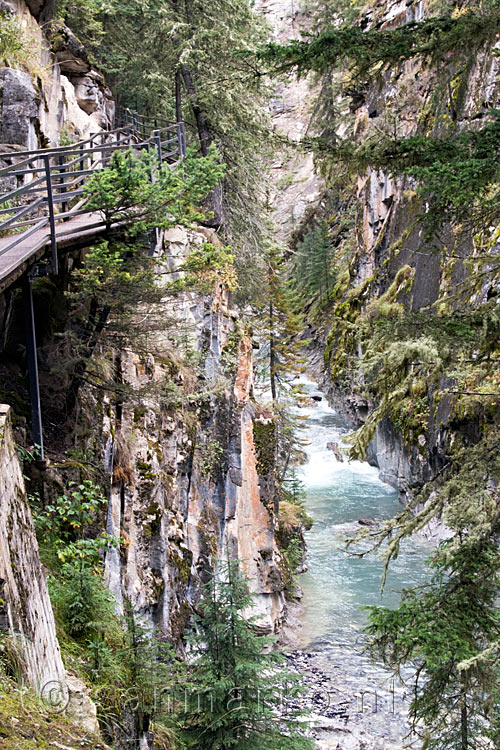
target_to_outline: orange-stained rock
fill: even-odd
[[[239,359],[238,368],[235,381],[234,389],[234,393],[239,403],[246,402],[249,398],[253,383],[253,371],[252,344],[250,339],[246,336],[239,342]]]

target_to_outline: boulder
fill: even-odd
[[[71,674],[66,674],[66,683],[69,694],[67,708],[67,712],[85,731],[90,732],[98,736],[100,732],[99,725],[97,718],[97,709],[95,704],[91,699],[89,695],[89,690],[83,681],[79,678]]]
[[[327,449],[333,452],[337,460],[337,461],[342,462],[344,461],[344,457],[337,442],[327,442]]]
[[[52,21],[47,27],[46,35],[50,43],[50,49],[54,54],[62,72],[69,75],[88,73],[91,69],[91,65],[86,51],[84,46],[70,29],[65,24],[60,21]]]
[[[105,110],[104,78],[100,73],[92,69],[87,75],[81,77],[73,78],[72,81],[75,88],[75,94],[78,105],[89,115],[94,113],[99,109]]]

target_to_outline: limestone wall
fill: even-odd
[[[111,127],[114,122],[114,101],[101,73],[92,67],[84,48],[71,31],[61,23],[45,19],[42,24],[33,13],[40,10],[40,2],[27,4],[22,0],[2,0],[0,8],[3,12],[15,14],[23,34],[33,53],[30,63],[14,68],[0,68],[0,152],[8,151],[13,145],[27,149],[41,148],[47,145],[59,145],[62,137],[73,140],[80,140],[104,128]]]
[[[0,405],[0,577],[3,581],[1,596],[3,600],[11,633],[18,641],[25,664],[29,683],[43,691],[53,682],[55,687],[65,681],[65,673],[56,634],[54,618],[48,592],[46,577],[40,561],[39,552],[20,464],[16,452],[12,432],[8,406]]]

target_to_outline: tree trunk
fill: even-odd
[[[468,739],[468,716],[467,699],[466,678],[462,673],[461,684],[461,746],[460,744],[461,750],[468,750],[469,746]]]
[[[181,89],[182,81],[182,75],[180,70],[177,69],[175,77],[175,104],[176,118],[176,122],[179,123],[183,121],[182,110],[182,93]]]
[[[186,89],[196,123],[201,147],[202,155],[207,157],[211,141],[211,136],[206,118],[197,101],[196,91],[190,70],[187,66],[181,65],[180,70]]]
[[[94,351],[98,341],[99,336],[102,332],[108,319],[112,307],[106,305],[102,309],[94,326],[94,320],[97,310],[95,304],[95,300],[92,300],[89,324],[90,330],[86,345],[82,353],[81,359],[76,364],[72,379],[67,392],[65,403],[66,414],[71,414],[75,407],[79,389],[83,381],[83,377],[86,371],[88,362]]]
[[[274,315],[273,303],[270,300],[269,305],[269,337],[270,353],[269,357],[270,367],[270,380],[272,399],[273,403],[277,401],[276,373],[276,352],[274,335],[273,331]]]

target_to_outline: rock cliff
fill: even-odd
[[[18,642],[19,650],[23,652],[28,681],[43,691],[52,685],[57,687],[65,682],[65,672],[56,635],[55,623],[49,596],[45,574],[40,561],[38,546],[19,461],[16,453],[8,407],[1,405],[0,410],[0,575],[1,582],[0,600],[6,613],[8,627]]]
[[[348,231],[338,243],[338,279],[330,297],[334,302],[324,313],[311,317],[311,330],[317,344],[310,353],[325,352],[325,367],[316,359],[316,373],[323,371],[324,384],[334,402],[355,427],[361,426],[378,403],[367,395],[359,360],[367,351],[356,340],[362,322],[376,317],[379,304],[395,303],[411,314],[426,314],[443,294],[457,292],[468,275],[467,260],[479,254],[480,241],[462,227],[446,227],[429,241],[418,218],[427,208],[418,194],[416,180],[384,169],[368,167],[359,171],[352,184],[348,172],[330,176],[328,188],[322,196],[334,236],[341,221],[347,221]],[[430,57],[411,58],[403,63],[382,65],[369,84],[354,85],[348,71],[333,75],[325,85],[344,97],[337,99],[350,104],[332,112],[329,127],[343,137],[347,121],[352,123],[353,140],[358,143],[378,137],[437,136],[478,130],[500,102],[498,38],[494,38],[478,47],[449,52],[438,64]],[[439,397],[428,396],[432,404],[428,412],[418,413],[426,394],[414,392],[409,399],[407,412],[397,420],[386,417],[378,424],[375,438],[368,450],[368,458],[379,466],[382,478],[399,490],[403,502],[409,501],[420,487],[442,471],[457,434],[470,436],[480,429],[472,410],[469,419],[455,397],[446,394],[457,380],[442,378]],[[376,2],[361,19],[362,28],[393,29],[437,11],[423,2]],[[490,282],[470,293],[470,308],[498,293],[498,283],[493,274]],[[326,213],[320,204],[312,221]],[[307,220],[300,230],[302,237],[308,226]]]
[[[45,465],[24,467],[31,474],[30,492],[38,492],[44,508],[65,491],[69,481],[80,481],[89,467],[108,496],[107,513],[99,519],[100,529],[120,541],[105,551],[105,579],[115,599],[115,611],[122,616],[130,605],[145,628],[154,628],[179,649],[202,584],[222,556],[241,559],[256,602],[251,612],[263,633],[277,632],[285,616],[286,565],[275,536],[278,521],[275,476],[276,436],[274,418],[253,399],[252,333],[244,328],[222,282],[202,292],[188,292],[164,300],[154,309],[138,309],[134,324],[141,346],[113,347],[110,353],[97,344],[88,363],[95,377],[80,387],[72,418],[64,410],[68,377],[64,369],[65,337],[70,335],[66,294],[72,292],[70,272],[81,263],[87,248],[80,248],[62,257],[60,277],[37,279],[33,285],[37,326],[40,381],[48,460]],[[2,3],[0,12],[13,17],[24,40],[31,44],[32,55],[0,71],[1,151],[5,154],[78,140],[114,124],[114,103],[100,72],[93,68],[81,44],[67,27],[52,19],[51,3],[14,1]],[[2,406],[0,453],[0,601],[9,631],[22,637],[27,682],[38,689],[56,680],[85,731],[96,730],[96,711],[82,682],[64,670],[44,570],[39,558],[31,513],[6,408]],[[19,444],[27,441],[26,361],[20,295],[15,287],[0,294],[2,387],[0,399],[12,405],[15,437]],[[174,228],[165,233],[155,250],[173,279],[182,279],[181,267],[192,249],[208,241],[217,247],[221,244],[213,230]],[[108,389],[99,378],[100,368],[112,366],[114,386]],[[150,317],[164,315],[166,328],[149,331]],[[148,746],[148,732],[137,724],[142,748]]]
[[[113,477],[108,515],[108,533],[127,539],[121,553],[114,548],[107,553],[107,577],[119,603],[125,595],[165,633],[180,639],[201,582],[219,557],[228,554],[242,560],[255,594],[256,611],[264,631],[274,632],[285,614],[284,587],[280,569],[283,564],[274,538],[275,510],[273,420],[262,413],[252,398],[252,344],[229,305],[227,293],[219,285],[214,294],[204,297],[189,292],[176,301],[171,313],[186,330],[189,342],[201,358],[202,380],[197,386],[207,394],[196,409],[175,409],[175,398],[170,403],[166,395],[158,402],[158,391],[139,406],[123,407],[118,421],[112,410],[97,405],[98,412],[105,412],[101,442],[114,457]],[[145,359],[133,354],[122,354],[120,366],[125,383],[137,390],[156,383],[181,388],[190,375],[172,363],[172,343],[161,337]],[[192,246],[206,240],[207,230],[190,232],[177,228],[165,234],[165,251],[174,269]],[[216,234],[209,232],[211,241],[217,242]]]

